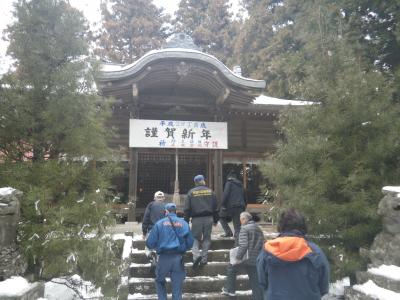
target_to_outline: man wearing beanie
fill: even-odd
[[[193,268],[196,269],[201,265],[207,264],[207,257],[211,242],[211,233],[213,224],[217,226],[218,218],[217,201],[214,192],[206,186],[204,176],[202,175],[198,175],[194,177],[195,187],[189,191],[186,198],[184,211],[185,215],[185,219],[188,223],[191,218],[192,226],[192,233],[194,238],[193,251]]]
[[[151,249],[155,249],[159,257],[156,268],[156,277],[155,282],[158,298],[160,300],[167,300],[166,279],[167,275],[171,279],[172,293],[172,300],[181,300],[182,298],[183,282],[186,276],[182,255],[193,246],[193,238],[188,223],[176,215],[176,205],[173,203],[167,203],[165,206],[165,217],[157,222],[152,229],[146,242],[146,246]]]

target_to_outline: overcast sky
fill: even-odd
[[[100,0],[69,0],[72,5],[77,8],[81,10],[92,25],[99,24],[100,18]],[[3,37],[3,31],[6,27],[6,26],[12,22],[12,16],[11,12],[13,7],[12,4],[15,0],[0,0],[0,9],[1,13],[0,22],[0,27],[1,37]],[[165,12],[170,14],[172,16],[177,9],[179,4],[180,0],[153,0],[153,2],[156,6],[164,8]],[[0,74],[6,72],[9,67],[10,63],[10,59],[6,56],[6,52],[7,44],[2,38],[0,41]],[[239,0],[230,0],[232,7],[232,11],[238,12],[238,6]]]
[[[6,26],[12,22],[12,14],[13,4],[14,0],[0,0],[0,9],[1,13],[0,22],[0,30],[1,34],[0,47],[0,75],[8,70],[10,63],[10,58],[6,56],[7,43],[3,39],[3,31],[6,27]],[[71,5],[81,10],[92,25],[99,23],[100,19],[100,0],[70,0]],[[152,0],[156,5],[164,8],[166,13],[173,15],[176,10],[178,6],[179,0]]]

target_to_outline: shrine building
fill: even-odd
[[[115,128],[117,135],[109,141],[109,145],[119,153],[118,159],[125,165],[125,173],[115,180],[116,189],[124,201],[130,205],[130,220],[141,217],[146,206],[153,198],[154,193],[159,190],[165,193],[168,201],[175,201],[180,208],[183,204],[185,195],[193,186],[193,177],[198,174],[204,174],[208,186],[215,190],[218,201],[221,201],[223,186],[228,172],[233,170],[245,186],[249,203],[255,203],[263,197],[261,190],[266,181],[259,169],[260,163],[267,160],[274,151],[279,135],[274,125],[282,106],[253,104],[254,99],[262,93],[266,85],[266,81],[247,78],[241,75],[240,66],[231,70],[215,57],[201,51],[186,34],[176,34],[162,49],[149,52],[130,65],[103,64],[96,82],[102,97],[114,97],[113,112],[109,125]]]

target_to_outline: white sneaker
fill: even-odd
[[[235,297],[236,295],[236,293],[232,293],[228,291],[224,286],[222,289],[221,295],[229,296],[231,297]]]

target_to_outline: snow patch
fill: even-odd
[[[345,287],[351,286],[350,285],[350,278],[348,277],[346,277],[333,283],[330,283],[329,288],[329,294],[337,296],[343,296]]]
[[[396,300],[400,299],[400,293],[396,293],[392,291],[382,288],[378,286],[371,280],[370,280],[365,283],[361,285],[355,285],[354,284],[353,289],[357,291],[372,297],[381,300]]]
[[[5,188],[0,188],[0,196],[4,196],[7,195],[12,194],[12,192],[16,189],[9,187],[3,187]]]
[[[259,95],[261,96],[256,97],[253,102],[254,104],[273,105],[287,105],[298,106],[309,105],[318,104],[318,102],[306,101],[295,100],[291,100],[275,98],[264,95]]]
[[[57,300],[61,299],[66,300],[72,300],[76,299],[76,295],[75,291],[67,286],[70,285],[77,290],[82,297],[82,299],[102,299],[103,295],[101,292],[101,288],[97,288],[89,281],[84,281],[79,275],[75,274],[68,280],[64,278],[55,278],[45,284],[45,298],[49,300]]]
[[[396,281],[400,281],[400,267],[392,265],[382,265],[376,268],[372,268],[368,269],[368,272],[372,274],[385,277]]]
[[[382,188],[382,191],[385,192],[400,193],[400,186],[386,186]]]
[[[113,240],[125,240],[125,236],[126,238],[125,234],[113,234],[112,237]]]
[[[134,234],[133,239],[133,241],[136,241],[143,240],[143,236],[139,234]]]
[[[133,240],[131,236],[125,236],[125,240],[123,249],[122,258],[122,259],[126,259],[129,258],[129,257],[132,252],[132,246]]]
[[[19,294],[23,291],[28,289],[30,286],[29,282],[24,278],[19,276],[14,276],[10,278],[0,282],[0,296],[14,296]]]

